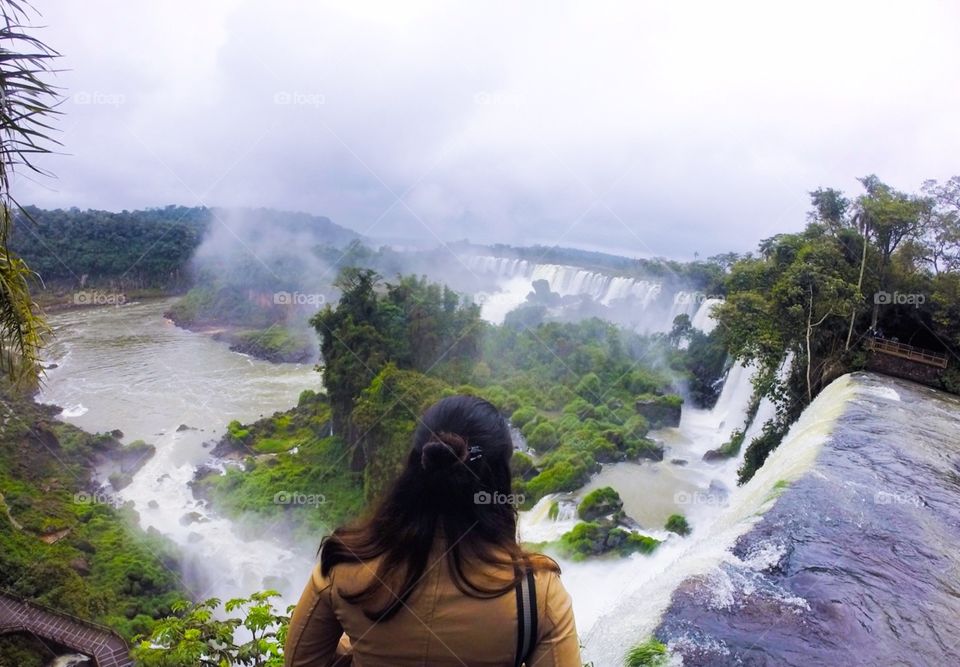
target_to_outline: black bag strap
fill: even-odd
[[[518,617],[518,629],[515,667],[520,667],[528,658],[536,644],[538,615],[534,574],[532,569],[528,569],[522,575],[516,586],[516,590]]]

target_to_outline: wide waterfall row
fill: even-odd
[[[708,331],[712,326],[709,316],[710,309],[719,300],[706,298],[701,293],[665,287],[661,281],[617,276],[568,265],[533,263],[522,259],[488,256],[472,256],[464,259],[468,268],[482,278],[489,278],[496,284],[498,292],[485,296],[484,318],[495,322],[500,321],[508,310],[522,304],[534,281],[545,280],[549,285],[551,291],[563,297],[585,295],[600,304],[616,309],[619,313],[619,319],[633,321],[638,330],[651,332],[668,331],[677,315],[686,314],[701,328]]]

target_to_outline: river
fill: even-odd
[[[231,419],[248,422],[295,405],[302,389],[320,389],[320,375],[309,365],[269,363],[230,351],[226,345],[207,336],[179,328],[162,316],[173,300],[161,299],[121,306],[76,310],[53,314],[49,319],[55,336],[45,353],[45,362],[58,365],[49,371],[38,400],[63,406],[61,418],[91,432],[121,429],[126,444],[139,439],[155,445],[157,452],[119,494],[121,500],[133,502],[144,529],[154,527],[178,544],[184,555],[183,582],[196,598],[240,596],[264,588],[264,576],[293,573],[283,591],[287,600],[295,599],[309,570],[309,548],[292,548],[268,537],[250,541],[241,535],[232,522],[216,515],[194,499],[188,485],[198,464],[210,456],[203,444],[220,438]],[[199,524],[184,517],[196,511]]]

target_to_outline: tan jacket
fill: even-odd
[[[356,592],[365,586],[376,571],[378,561],[365,564],[340,564],[334,567],[329,578],[322,576],[319,566],[315,567],[292,617],[285,650],[285,667],[324,667],[351,663],[336,657],[345,651],[352,655],[353,667],[455,666],[460,667],[510,667],[514,665],[517,637],[516,595],[513,590],[497,598],[483,599],[469,597],[458,590],[450,577],[446,558],[433,560],[406,604],[391,619],[378,623],[367,619],[362,610],[364,604],[351,604],[342,599],[338,591]],[[570,596],[555,572],[540,570],[535,575],[538,617],[537,642],[527,667],[582,667]],[[471,581],[488,586],[508,575],[488,570],[477,577],[471,575]]]

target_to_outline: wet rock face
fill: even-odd
[[[682,407],[680,402],[667,396],[645,396],[637,399],[635,406],[636,412],[646,418],[651,428],[678,427],[680,422]]]
[[[732,560],[713,567],[707,574],[686,580],[676,591],[655,635],[683,658],[683,665],[925,665],[960,664],[960,598],[957,594],[956,573],[960,571],[960,485],[955,467],[960,459],[960,400],[910,383],[874,376],[857,376],[866,390],[850,401],[809,472],[783,490],[773,507],[735,544]]]

